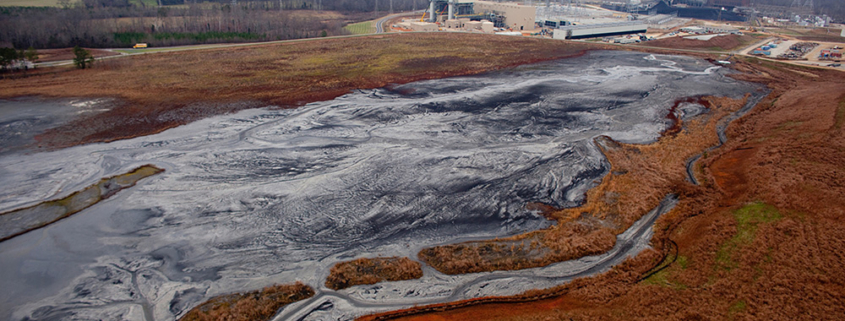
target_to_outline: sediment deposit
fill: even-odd
[[[354,286],[337,292],[323,286],[331,265],[357,257],[394,256],[412,257],[424,247],[508,237],[552,225],[527,204],[541,203],[560,208],[582,204],[586,191],[611,169],[593,139],[603,135],[623,144],[654,142],[672,123],[666,116],[674,101],[687,96],[720,97],[737,102],[760,88],[728,77],[725,69],[698,58],[600,51],[580,57],[475,76],[424,81],[380,89],[355,91],[330,101],[309,104],[293,110],[252,109],[202,120],[148,136],[31,154],[13,152],[0,157],[0,179],[7,187],[0,196],[0,208],[15,208],[77,186],[85,186],[138,164],[151,163],[168,171],[54,225],[0,243],[0,270],[11,277],[0,280],[3,317],[14,319],[87,318],[137,318],[174,319],[212,297],[276,283],[288,284],[300,280],[315,288],[315,297],[286,307],[281,316],[307,320],[342,318],[421,304],[519,293],[534,288],[545,288],[605,270],[647,247],[651,222],[674,202],[663,195],[648,200],[639,216],[654,208],[647,221],[621,215],[613,231],[618,235],[610,252],[536,269],[490,274],[446,275],[425,267],[422,279]],[[690,115],[703,111],[703,105],[689,104]],[[613,225],[615,218],[601,217]],[[30,283],[41,282],[37,291]]]

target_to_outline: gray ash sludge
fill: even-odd
[[[477,295],[504,294],[520,290],[517,279],[542,275],[525,286],[548,286],[560,281],[548,276],[582,263],[563,264],[553,269],[510,272],[482,287],[479,275],[443,276],[428,268],[423,279],[351,288],[337,293],[321,288],[330,267],[338,261],[365,256],[415,256],[420,248],[431,245],[509,235],[548,226],[549,222],[524,208],[527,202],[540,202],[560,207],[578,205],[587,189],[609,169],[591,139],[604,134],[625,142],[652,142],[666,126],[665,111],[678,97],[709,94],[738,97],[755,88],[724,77],[724,71],[698,59],[617,52],[593,52],[584,57],[523,67],[484,75],[419,82],[385,89],[356,91],[332,101],[310,104],[295,110],[251,110],[204,120],[151,136],[30,155],[16,153],[0,156],[0,184],[23,187],[0,190],[0,209],[9,209],[40,200],[142,163],[153,163],[167,171],[55,225],[0,243],[0,288],[0,319],[116,318],[169,320],[211,296],[301,280],[318,289],[318,298],[286,308],[283,316],[310,319],[343,319],[375,311]]]

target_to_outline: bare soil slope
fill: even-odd
[[[747,35],[726,35],[722,36],[717,36],[707,40],[688,39],[681,37],[675,37],[659,39],[637,44],[641,46],[656,47],[672,49],[691,49],[721,51],[729,51],[739,49],[749,45],[754,42],[764,39],[766,37]]]

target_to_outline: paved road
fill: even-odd
[[[376,33],[383,33],[387,32],[384,29],[384,24],[389,20],[398,17],[402,16],[406,16],[410,14],[414,14],[419,13],[420,15],[424,12],[421,10],[414,12],[406,12],[389,15],[382,18],[377,21],[376,26]]]

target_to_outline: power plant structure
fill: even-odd
[[[433,23],[445,23],[448,21],[453,21],[460,20],[465,22],[470,21],[482,21],[486,20],[492,22],[496,28],[507,28],[518,31],[534,29],[536,11],[534,6],[530,6],[514,3],[509,3],[474,0],[431,0],[428,8],[422,20]]]
[[[429,9],[426,13],[425,20],[429,22],[438,22],[443,23],[448,20],[453,20],[460,19],[472,21],[476,21],[487,20],[493,22],[496,27],[506,27],[504,23],[504,17],[500,14],[489,12],[476,12],[475,7],[475,1],[457,0],[432,0],[429,5]]]

